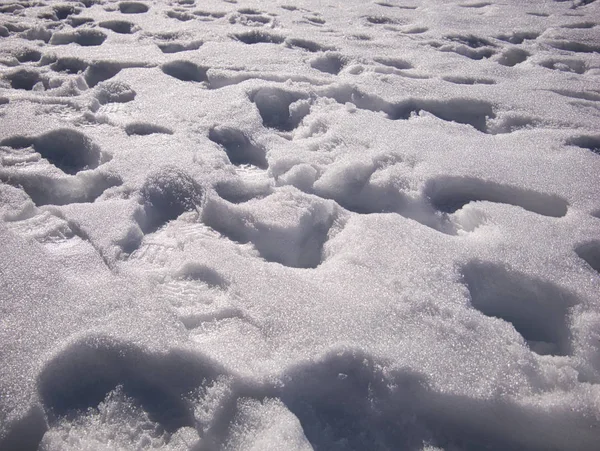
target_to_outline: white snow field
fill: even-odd
[[[0,11],[0,450],[447,450],[600,450],[600,0],[176,0],[110,1],[1,0]]]

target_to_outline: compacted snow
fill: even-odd
[[[162,448],[172,450],[599,450],[600,433],[600,1],[502,0],[174,0],[53,2],[48,0],[3,0],[0,11],[0,450],[113,450]]]

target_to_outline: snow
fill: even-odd
[[[598,450],[600,430],[600,1],[326,0],[4,1],[0,7],[0,430],[1,450],[219,450],[476,450]]]

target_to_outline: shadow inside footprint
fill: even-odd
[[[600,241],[591,241],[580,245],[576,247],[575,251],[579,257],[583,259],[593,269],[600,274]]]
[[[267,169],[268,165],[265,154],[265,149],[252,143],[248,137],[241,131],[230,127],[221,126],[213,127],[209,132],[209,139],[223,147],[231,163],[237,165],[251,164],[261,169]]]
[[[50,422],[61,417],[80,414],[88,409],[97,407],[111,391],[120,386],[125,394],[135,400],[149,415],[151,420],[156,421],[168,432],[173,432],[182,427],[194,425],[194,421],[191,403],[185,400],[185,396],[194,389],[215,378],[220,370],[214,363],[195,355],[174,351],[164,354],[158,354],[147,352],[133,345],[105,337],[87,337],[65,349],[45,365],[38,378],[38,389],[41,401],[50,417]]]
[[[594,153],[600,155],[600,136],[583,135],[569,139],[566,143],[567,145],[571,145],[590,150]]]
[[[277,129],[281,131],[290,131],[296,128],[302,120],[310,111],[310,104],[299,102],[307,97],[305,94],[295,93],[272,87],[268,87],[257,90],[250,99],[255,103],[263,122],[264,126]],[[297,104],[298,108],[291,108],[293,104]]]
[[[511,323],[515,329],[528,343],[531,349],[538,354],[569,355],[571,351],[569,321],[569,308],[579,303],[574,295],[551,283],[516,272],[496,264],[473,261],[464,266],[462,270],[463,279],[469,291],[472,306],[487,316],[498,318]]]
[[[182,81],[207,82],[208,80],[207,74],[208,68],[200,66],[189,61],[182,60],[180,61],[174,61],[166,63],[161,66],[161,70],[166,74]]]
[[[470,177],[459,177],[443,176],[432,180],[425,186],[425,194],[434,208],[445,213],[453,213],[469,203],[475,201],[485,201],[502,203],[517,206],[538,214],[553,217],[562,217],[566,215],[568,208],[568,203],[559,196],[528,190],[514,186],[501,184]]]
[[[99,146],[82,133],[74,129],[62,128],[34,137],[16,136],[0,141],[0,145],[16,148],[22,148],[30,146],[44,158],[67,174],[75,174],[80,171],[87,169],[94,169],[101,163],[101,152]]]
[[[124,2],[119,2],[119,9],[122,14],[136,14],[145,13],[150,9],[147,5],[143,3],[131,1]]]
[[[323,55],[313,59],[310,63],[311,67],[325,73],[336,75],[342,70],[346,63],[346,59],[341,55],[337,53],[332,52],[328,52]]]
[[[134,28],[134,24],[130,22],[126,21],[118,20],[110,20],[104,21],[99,23],[99,26],[103,28],[109,29],[117,33],[122,34],[131,34]]]

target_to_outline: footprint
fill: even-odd
[[[589,150],[596,154],[600,155],[600,136],[586,135],[581,135],[567,140],[566,144],[575,146]]]
[[[259,89],[251,96],[251,100],[255,103],[265,127],[274,128],[281,131],[290,131],[296,128],[302,120],[310,111],[310,107],[306,100],[306,95],[302,93],[297,93],[284,90],[279,88],[269,87]]]
[[[527,60],[530,55],[529,53],[521,49],[517,48],[511,48],[506,50],[498,57],[497,62],[503,66],[512,67],[523,62]]]
[[[125,131],[128,136],[137,135],[144,136],[154,134],[167,134],[172,135],[174,132],[170,129],[166,127],[149,123],[143,122],[134,122],[125,126]]]
[[[390,103],[376,96],[361,92],[351,86],[341,85],[321,90],[319,94],[329,97],[342,104],[351,103],[360,109],[377,112],[384,112],[390,120],[408,120],[412,115],[417,114],[421,111],[426,111],[443,120],[470,125],[483,133],[489,133],[487,121],[496,117],[492,104],[476,99],[463,98],[443,100],[417,99],[411,98],[395,103]]]
[[[299,38],[289,38],[285,40],[285,45],[291,48],[296,47],[315,53],[323,51],[334,50],[333,47],[323,45],[310,40]]]
[[[263,14],[263,12],[257,9],[246,7],[247,8],[242,8],[238,9],[238,11],[240,14],[251,15],[259,15]]]
[[[600,274],[600,241],[592,241],[585,243],[578,246],[575,249],[576,254],[582,259],[594,270]]]
[[[281,44],[286,40],[283,36],[266,32],[261,30],[253,30],[248,32],[238,33],[231,36],[237,40],[246,44],[255,44],[264,43],[277,44]]]
[[[127,84],[123,82],[110,80],[99,83],[96,87],[94,95],[101,105],[105,105],[109,103],[126,103],[134,100],[136,96],[136,92]]]
[[[107,39],[107,35],[101,31],[96,29],[81,29],[70,32],[57,32],[53,34],[49,42],[52,45],[65,45],[75,43],[81,46],[99,46]]]
[[[94,409],[116,388],[137,402],[142,409],[149,414],[150,419],[160,424],[165,431],[172,433],[183,427],[194,426],[193,405],[186,398],[188,394],[215,379],[220,371],[215,362],[184,351],[171,351],[167,353],[151,353],[137,346],[105,336],[88,336],[65,348],[44,366],[37,379],[37,386],[40,399],[52,422],[59,418],[75,418],[90,409]]]
[[[493,43],[487,39],[483,38],[470,34],[466,35],[456,34],[451,34],[446,36],[446,39],[469,47],[475,49],[483,47],[496,47]]]
[[[32,91],[39,83],[43,88],[43,90],[49,88],[49,84],[46,78],[41,76],[37,70],[28,68],[22,68],[4,75],[4,78],[10,81],[11,87],[14,89],[25,90]]]
[[[69,24],[74,28],[76,28],[82,25],[89,23],[93,23],[94,21],[95,20],[89,17],[70,17],[68,21]]]
[[[472,306],[487,316],[501,319],[510,323],[515,329],[528,343],[532,351],[542,355],[546,354],[563,356],[571,354],[569,319],[569,309],[579,303],[575,296],[552,283],[531,277],[496,264],[473,261],[464,266],[462,270],[463,280],[469,291]]]
[[[326,52],[324,55],[316,57],[310,61],[311,67],[325,73],[336,75],[340,72],[347,63],[347,60],[341,54],[334,52]]]
[[[489,58],[497,52],[492,48],[496,47],[489,40],[472,35],[466,35],[454,34],[445,36],[446,42],[432,42],[428,44],[442,52],[452,52],[469,58],[475,60],[480,60]]]
[[[539,64],[543,67],[554,70],[565,72],[569,72],[579,74],[584,74],[587,70],[587,66],[586,62],[578,59],[568,59],[562,58],[560,59],[550,59],[542,61]]]
[[[366,22],[370,24],[377,25],[388,25],[401,23],[396,19],[381,15],[378,16],[369,16],[365,17]]]
[[[171,10],[166,12],[167,17],[179,20],[179,21],[186,22],[195,19],[195,16],[187,12],[183,11],[182,11]]]
[[[252,243],[262,258],[269,262],[273,262],[295,268],[315,268],[321,264],[324,244],[337,215],[335,203],[319,199],[294,190],[287,190],[277,192],[263,199],[255,200],[242,204],[235,205],[214,196],[208,199],[202,212],[202,222],[229,239],[241,244]],[[275,217],[267,211],[278,211]]]
[[[496,36],[497,39],[508,42],[512,44],[522,44],[526,40],[534,40],[538,38],[540,34],[536,32],[530,31],[512,31],[514,32],[504,34],[500,34]]]
[[[268,166],[265,153],[265,149],[251,142],[249,138],[241,131],[234,128],[224,126],[212,127],[208,134],[209,139],[223,147],[231,163],[235,165],[243,165],[248,164],[253,165],[261,169],[266,170]]]
[[[409,62],[401,58],[387,57],[376,57],[372,59],[378,63],[387,66],[400,70],[410,69],[414,66]]]
[[[85,71],[89,65],[89,64],[80,58],[74,57],[61,57],[56,60],[50,67],[53,71],[60,72],[65,72],[69,74],[76,74]]]
[[[124,14],[136,14],[145,13],[150,9],[146,4],[138,2],[120,2],[118,6],[121,13]]]
[[[458,4],[459,7],[468,8],[475,8],[477,9],[492,5],[492,3],[488,2],[476,2],[472,3],[464,3]]]
[[[580,42],[563,40],[565,41],[553,41],[549,42],[550,46],[557,49],[579,53],[600,53],[600,45],[593,45]]]
[[[106,61],[99,61],[89,64],[84,73],[84,77],[87,83],[90,88],[95,87],[99,83],[115,76],[123,69],[124,65],[118,62]]]
[[[441,78],[445,81],[457,84],[464,84],[468,85],[483,84],[491,85],[496,84],[496,80],[485,78],[477,78],[465,76],[445,76]]]
[[[120,20],[109,20],[107,21],[99,22],[99,26],[103,28],[109,29],[117,33],[122,34],[132,34],[135,29],[135,25],[131,22]]]
[[[182,81],[191,81],[200,83],[204,82],[208,82],[207,72],[208,68],[200,66],[189,61],[183,60],[179,60],[166,63],[161,66],[161,70],[166,74]]]
[[[577,22],[575,23],[562,25],[561,27],[563,28],[572,29],[589,29],[593,28],[599,24],[595,22]]]
[[[262,199],[273,193],[273,188],[269,179],[265,171],[253,165],[242,165],[237,168],[238,178],[217,183],[214,188],[219,197],[233,204],[238,204],[247,202],[254,199]]]
[[[169,54],[172,53],[177,53],[185,51],[197,50],[203,45],[203,41],[199,40],[193,40],[195,41],[183,42],[157,42],[157,45],[163,53]]]
[[[501,134],[512,133],[516,131],[529,129],[540,126],[542,123],[539,118],[507,112],[502,114],[498,117],[489,121],[487,133],[494,135]]]
[[[54,13],[58,20],[62,20],[66,19],[71,15],[80,13],[82,9],[76,8],[72,5],[62,4],[64,5],[57,5],[53,7]]]
[[[583,91],[563,90],[557,89],[552,91],[560,95],[572,98],[590,101],[595,102],[600,102],[600,92],[592,91]]]
[[[17,60],[21,63],[36,62],[40,61],[42,54],[40,51],[26,47],[15,50],[13,54]]]
[[[245,26],[261,26],[271,24],[274,19],[258,10],[250,8],[243,8],[239,10],[237,14],[234,14],[229,17],[229,22],[232,24],[238,23]]]
[[[0,141],[0,145],[11,147],[17,149],[33,146],[33,149],[52,164],[67,174],[75,174],[82,170],[93,169],[99,166],[102,160],[102,154],[99,147],[83,133],[73,129],[64,128],[51,131],[36,137],[30,137],[19,135],[13,136]]]
[[[178,313],[187,314],[191,311],[207,310],[213,303],[219,303],[228,297],[226,292],[230,284],[223,276],[213,269],[198,263],[191,262],[184,265],[176,271],[162,283],[157,287],[160,291],[160,297],[170,304]]]
[[[501,184],[471,177],[463,177],[441,176],[430,181],[425,185],[424,193],[428,198],[432,206],[439,211],[446,213],[453,213],[473,201],[486,201],[518,206],[531,212],[550,217],[562,217],[566,215],[568,208],[567,201],[558,196],[525,189],[515,186]]]
[[[492,105],[487,102],[475,99],[461,98],[456,99],[440,100],[411,99],[388,106],[386,111],[392,120],[406,120],[412,115],[421,111],[426,111],[443,120],[453,122],[470,125],[480,132],[488,133],[487,121],[496,117]]]
[[[93,202],[108,189],[122,184],[121,178],[113,174],[93,171],[72,176],[57,177],[43,173],[22,171],[12,172],[0,169],[0,181],[20,187],[30,196],[36,206],[51,205],[65,205],[75,203]]]

